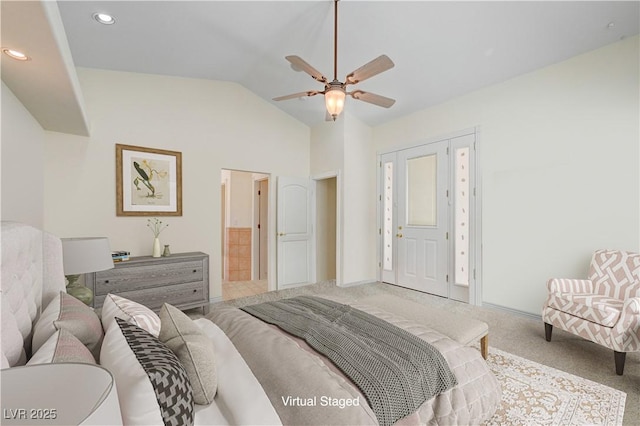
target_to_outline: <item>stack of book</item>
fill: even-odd
[[[112,259],[115,264],[115,262],[119,262],[128,261],[130,258],[130,252],[128,251],[113,251],[112,254]]]

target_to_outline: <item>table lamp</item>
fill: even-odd
[[[90,237],[86,238],[62,238],[63,260],[63,267],[64,273],[68,281],[67,287],[67,293],[75,297],[89,306],[93,300],[93,292],[85,286],[78,283],[79,276],[82,274],[106,270],[114,267],[112,259],[111,251],[108,239],[104,237]]]

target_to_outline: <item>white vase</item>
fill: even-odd
[[[161,257],[161,246],[160,241],[158,237],[155,237],[154,240],[153,244],[153,248],[152,257]]]

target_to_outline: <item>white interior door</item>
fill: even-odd
[[[398,207],[396,237],[397,251],[397,285],[441,296],[448,297],[448,270],[449,256],[448,239],[449,219],[448,192],[449,168],[447,152],[448,140],[404,150],[398,152]]]
[[[277,183],[277,210],[276,214],[277,232],[277,277],[278,289],[311,283],[312,271],[312,243],[313,232],[311,211],[312,201],[312,182],[308,179],[301,178],[279,177]]]

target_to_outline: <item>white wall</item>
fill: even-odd
[[[345,121],[344,146],[343,214],[343,268],[345,284],[376,280],[376,232],[377,228],[375,204],[376,194],[376,154],[372,144],[372,129],[348,113],[343,117]]]
[[[639,40],[636,36],[548,67],[466,95],[373,129],[375,149],[382,151],[400,145],[406,145],[475,126],[480,126],[480,156],[482,191],[482,209],[484,301],[539,315],[546,293],[546,280],[551,277],[585,277],[591,252],[599,248],[616,248],[636,251],[640,250],[640,179]],[[372,198],[370,209],[376,208]]]
[[[311,156],[310,161],[311,174],[315,176],[321,174],[328,172],[336,172],[342,170],[344,166],[344,134],[345,130],[344,123],[344,116],[341,116],[336,122],[324,122],[314,126],[311,130],[310,152]]]
[[[320,123],[311,129],[310,152],[310,165],[312,177],[325,177],[329,175],[336,176],[336,193],[337,203],[336,207],[338,216],[336,243],[338,256],[342,256],[342,260],[336,264],[335,278],[338,285],[343,285],[344,268],[345,258],[348,263],[348,256],[344,251],[344,213],[343,180],[344,158],[344,115],[336,121]],[[318,276],[322,277],[322,272],[317,270]],[[319,251],[322,247],[316,247]]]
[[[228,190],[230,197],[230,206],[229,227],[253,228],[253,181],[252,174],[248,172],[231,171]]]
[[[44,208],[43,204],[44,182],[43,175],[45,132],[39,124],[20,102],[6,85],[2,81],[1,88],[1,109],[2,113],[1,134],[1,214],[2,220],[16,221],[28,224],[42,229],[44,224]]]
[[[311,137],[311,166],[312,176],[321,176],[327,173],[338,173],[339,221],[338,245],[343,259],[338,266],[337,281],[341,286],[376,280],[376,242],[375,238],[376,220],[376,210],[370,208],[370,201],[375,200],[376,192],[375,181],[376,177],[375,164],[375,151],[372,147],[372,130],[345,110],[336,122],[326,122],[313,127]]]
[[[221,295],[220,184],[221,169],[257,170],[276,175],[309,176],[309,128],[234,83],[80,68],[78,74],[91,123],[91,137],[85,138],[49,132],[45,152],[45,227],[61,237],[99,235],[108,236],[113,249],[129,249],[134,256],[151,254],[152,233],[146,228],[146,217],[116,217],[115,211],[115,143],[181,151],[183,168],[183,216],[163,218],[171,226],[160,235],[162,244],[171,244],[171,252],[202,251],[210,254],[211,298]],[[269,250],[275,253],[275,240]],[[269,269],[275,271],[275,263]]]

